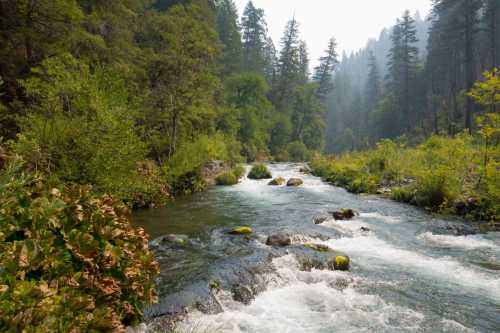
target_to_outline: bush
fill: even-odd
[[[61,191],[47,186],[45,180],[39,176],[25,171],[21,161],[13,160],[0,173],[0,201],[2,205],[0,212],[0,331],[22,332],[107,332],[123,330],[125,325],[134,325],[142,320],[141,306],[156,300],[153,277],[158,273],[158,266],[148,248],[147,236],[142,229],[134,229],[128,221],[128,207],[106,195],[99,197],[93,196],[87,187],[72,185],[63,186]]]
[[[252,168],[248,176],[249,179],[268,179],[272,178],[272,174],[271,173],[268,169],[266,165],[262,164],[255,164]]]
[[[240,179],[231,171],[229,172],[227,172],[220,175],[215,179],[217,185],[224,186],[228,186],[235,185],[238,183],[238,179]]]
[[[289,156],[290,160],[294,162],[300,162],[307,161],[309,158],[309,152],[305,144],[299,141],[294,141],[288,145],[288,149],[287,149]]]
[[[399,202],[409,203],[413,202],[414,198],[415,198],[414,191],[411,189],[407,187],[396,187],[392,189],[391,196],[392,199]]]
[[[236,165],[232,170],[233,174],[239,179],[245,176],[246,172],[246,170],[244,166],[240,165]]]

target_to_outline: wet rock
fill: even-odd
[[[329,219],[329,217],[327,216],[321,215],[323,216],[317,216],[313,218],[314,225],[315,223],[316,225],[321,224]]]
[[[177,234],[170,234],[168,235],[162,236],[150,242],[150,246],[153,248],[174,249],[176,249],[184,247],[188,245],[189,245],[189,237],[185,235]]]
[[[299,172],[307,174],[311,173],[311,170],[309,168],[305,167],[301,167],[299,170]]]
[[[304,247],[318,252],[329,252],[330,250],[330,248],[328,246],[320,244],[308,243],[304,244]]]
[[[347,256],[342,255],[339,255],[332,257],[328,260],[327,265],[328,269],[332,270],[336,270],[347,271],[350,269],[350,258]]]
[[[291,245],[291,239],[288,235],[282,234],[275,234],[277,235],[272,235],[267,238],[266,245],[271,246],[278,246],[283,247]]]
[[[241,226],[243,227],[239,227],[232,229],[229,233],[229,234],[234,235],[248,235],[253,233],[253,232],[252,228],[245,226]]]
[[[362,227],[361,226],[360,231],[364,232],[368,232],[372,230],[366,227]]]
[[[340,209],[342,210],[330,212],[331,213],[335,220],[349,220],[353,218],[358,215],[358,213],[351,209]]]
[[[428,225],[427,230],[428,231],[435,235],[442,235],[463,236],[472,235],[477,234],[478,230],[471,225],[464,223],[444,221],[438,221]]]
[[[292,178],[288,180],[287,185],[287,186],[292,187],[297,187],[302,185],[303,183],[304,182],[300,179],[298,178]]]
[[[233,300],[248,305],[254,300],[254,295],[251,289],[245,286],[240,284],[236,284],[231,288],[232,296]]]
[[[280,186],[285,184],[286,182],[286,180],[282,177],[277,177],[269,182],[268,185],[273,186]]]
[[[148,328],[146,324],[145,323],[141,323],[141,324],[135,327],[128,327],[125,329],[125,333],[146,333],[148,332]]]

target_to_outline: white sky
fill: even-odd
[[[369,38],[376,38],[384,27],[391,27],[397,18],[401,16],[404,10],[408,9],[413,13],[418,10],[423,18],[430,12],[431,0],[253,0],[254,6],[264,9],[270,35],[279,50],[280,39],[287,21],[292,17],[294,12],[297,19],[301,23],[300,30],[302,39],[306,40],[313,65],[326,48],[329,38],[333,36],[337,39],[340,55],[343,51],[350,52],[364,47]],[[235,0],[241,14],[249,0]]]

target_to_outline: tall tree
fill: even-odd
[[[335,38],[331,38],[329,41],[328,47],[323,56],[319,58],[320,64],[314,69],[313,80],[318,85],[317,92],[318,97],[323,101],[333,88],[332,77],[333,72],[335,68],[338,63],[338,57],[336,49],[337,45]]]
[[[233,0],[218,0],[216,3],[217,25],[217,29],[219,36],[219,38],[223,46],[221,61],[221,65],[223,76],[227,76],[241,71],[242,67],[242,55],[243,57],[240,27],[238,21],[238,12]]]
[[[252,1],[250,1],[245,8],[242,18],[243,42],[243,49],[244,69],[249,72],[253,72],[263,74],[265,61],[265,51],[267,31],[267,25],[264,18],[264,10],[255,7]]]
[[[285,112],[289,105],[290,97],[295,86],[297,86],[300,75],[300,50],[299,25],[295,17],[287,23],[284,34],[281,40],[281,49],[278,64],[278,70],[276,83],[273,89],[273,100],[276,107],[279,112]]]

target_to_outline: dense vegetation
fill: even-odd
[[[338,66],[334,79],[335,88],[329,96],[328,109],[327,150],[331,152],[365,149],[374,146],[381,139],[405,136],[410,143],[421,142],[432,134],[455,135],[466,129],[474,132],[477,128],[474,121],[475,116],[489,110],[476,103],[467,93],[481,77],[484,71],[490,71],[500,65],[500,5],[497,0],[434,0],[430,16],[425,22],[417,15],[413,17],[407,12],[398,20],[393,28],[383,31],[378,41],[370,41],[365,49],[344,58]]]
[[[310,150],[321,150],[324,144],[324,99],[331,89],[331,74],[336,63],[335,40],[330,41],[327,52],[310,78],[307,46],[300,38],[298,22],[293,18],[286,26],[279,55],[268,35],[263,11],[249,2],[240,21],[233,0],[203,0],[181,1],[151,0],[103,1],[72,0],[10,1],[0,2],[0,137],[13,141],[10,145],[15,152],[25,157],[32,167],[47,174],[49,182],[68,181],[91,185],[101,193],[111,193],[133,205],[162,204],[171,194],[186,193],[206,188],[200,173],[207,160],[246,161],[295,158],[303,160]]]
[[[415,147],[408,146],[403,137],[393,142],[389,138],[378,143],[375,149],[361,152],[346,153],[336,158],[320,158],[311,163],[313,173],[325,178],[336,185],[344,187],[355,193],[381,193],[390,194],[393,199],[414,204],[434,211],[459,215],[472,219],[490,222],[493,227],[499,228],[500,214],[500,116],[496,111],[477,118],[478,135],[474,136],[465,131],[454,136],[446,136],[434,135]],[[467,95],[488,110],[500,105],[500,80],[497,70],[485,73],[484,80],[477,83]]]
[[[153,277],[158,273],[158,266],[149,250],[147,238],[143,230],[132,228],[128,219],[128,207],[106,195],[99,197],[93,196],[87,187],[67,184],[59,188],[49,186],[41,175],[26,168],[25,162],[13,156],[0,173],[0,330],[6,332],[79,332],[124,331],[125,326],[139,323],[142,318],[141,306],[146,303],[156,301]]]

